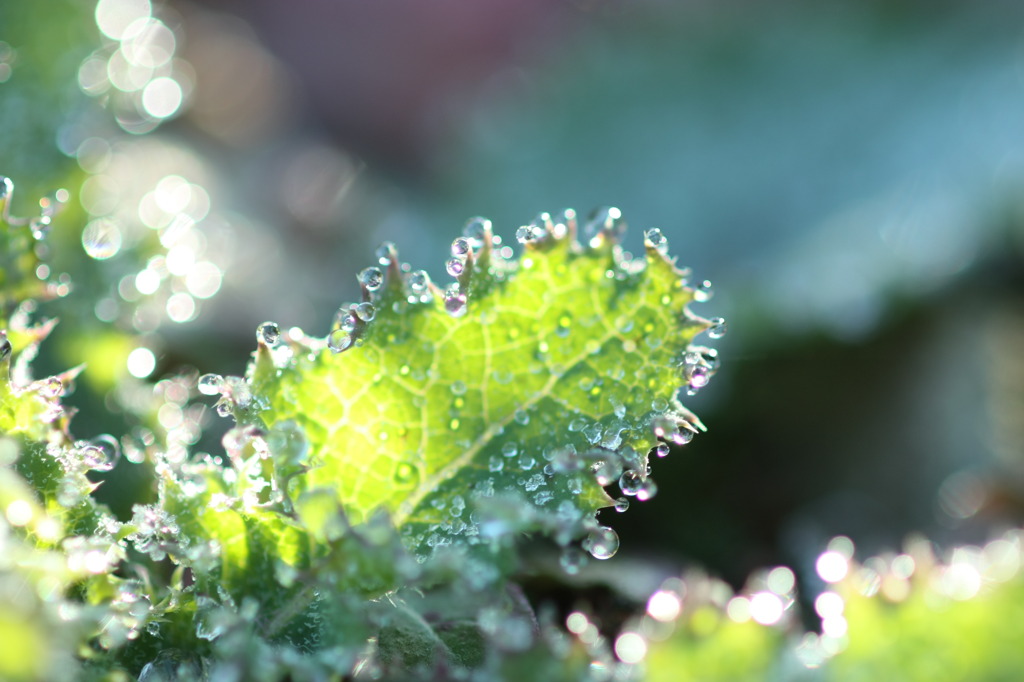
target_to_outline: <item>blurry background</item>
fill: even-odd
[[[104,264],[91,270],[54,256],[79,287],[107,293],[93,311],[51,304],[64,325],[141,334],[146,362],[130,366],[127,345],[92,364],[112,365],[110,382],[81,386],[70,400],[84,412],[127,371],[142,385],[171,370],[240,373],[257,324],[268,319],[323,335],[339,302],[357,296],[355,277],[382,239],[393,240],[406,258],[441,279],[449,242],[472,215],[487,215],[506,239],[539,211],[617,205],[633,227],[625,246],[640,249],[642,229],[660,227],[697,279],[714,280],[716,296],[696,312],[728,318],[722,368],[712,385],[687,402],[709,426],[709,433],[653,465],[662,494],[622,515],[604,512],[631,552],[673,570],[695,563],[737,584],[760,565],[787,564],[812,577],[814,559],[832,535],[849,534],[863,555],[897,547],[917,530],[939,542],[979,541],[1024,519],[1024,132],[1024,4],[1007,0],[830,2],[525,0],[364,2],[352,0],[210,0],[150,5],[149,0],[99,0],[94,16],[70,2],[61,11],[0,10],[0,109],[4,122],[50,98],[60,154],[38,155],[38,141],[0,140],[0,172],[18,179],[24,202],[51,189],[56,167],[84,186],[67,210],[94,227],[79,246]],[[29,87],[32,64],[70,66],[75,92]],[[182,404],[157,418],[192,442],[209,416]],[[66,347],[49,360],[56,368],[87,360],[88,348]],[[104,490],[114,506],[131,507],[116,483],[124,465]],[[42,31],[50,54],[33,63],[30,46]]]

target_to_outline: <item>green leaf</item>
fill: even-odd
[[[664,238],[654,229],[646,240],[646,258],[633,258],[617,244],[625,226],[615,209],[607,209],[595,223],[586,247],[577,242],[575,214],[567,212],[557,222],[545,215],[520,231],[526,248],[518,260],[492,236],[489,221],[471,221],[472,237],[455,240],[449,272],[463,271],[445,294],[399,262],[393,246],[385,245],[378,255],[386,272],[370,267],[360,275],[365,302],[343,306],[328,339],[312,339],[293,331],[278,339],[275,325],[264,325],[246,385],[229,381],[222,385],[222,404],[232,409],[240,423],[271,431],[284,425],[299,425],[309,443],[302,464],[309,471],[277,486],[293,498],[305,491],[330,490],[352,524],[359,524],[380,509],[389,514],[411,549],[423,555],[460,537],[470,544],[486,544],[493,536],[538,527],[551,530],[563,545],[587,528],[608,546],[599,552],[610,556],[617,542],[610,530],[597,528],[593,513],[613,502],[603,489],[625,469],[631,493],[654,494],[647,477],[647,455],[658,443],[656,434],[684,443],[700,425],[673,397],[688,380],[700,386],[712,370],[712,351],[688,348],[692,338],[711,324],[688,311],[696,292],[665,252]],[[509,498],[518,506],[517,519],[504,514]],[[603,465],[601,483],[590,471]]]

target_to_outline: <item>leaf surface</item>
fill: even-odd
[[[359,319],[357,306],[343,306],[338,318],[358,340],[341,354],[297,334],[259,347],[250,370],[252,399],[249,411],[235,409],[240,420],[257,422],[268,429],[291,421],[302,427],[308,442],[307,474],[297,477],[289,492],[330,489],[353,524],[386,510],[411,547],[424,551],[463,535],[470,544],[487,540],[489,519],[516,525],[495,501],[510,497],[521,502],[519,520],[542,519],[572,525],[612,502],[603,489],[623,468],[642,484],[647,476],[646,455],[658,443],[652,427],[667,419],[668,438],[680,422],[685,434],[700,426],[673,398],[695,365],[685,361],[690,340],[710,324],[687,311],[695,292],[665,253],[659,232],[646,241],[646,258],[631,259],[616,242],[624,227],[614,214],[598,225],[585,248],[576,241],[574,215],[568,212],[563,220],[535,222],[518,261],[487,231],[463,259],[457,290],[418,294],[392,248],[385,247],[380,260],[387,272],[363,271],[364,295],[375,309],[371,322]],[[604,463],[611,474],[599,483],[590,471]],[[453,254],[466,248],[456,240]]]

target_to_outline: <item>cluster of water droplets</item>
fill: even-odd
[[[584,227],[583,238],[585,245],[593,249],[601,248],[606,245],[620,244],[627,229],[627,225],[620,210],[614,207],[603,207],[596,210],[590,217]]]
[[[682,356],[679,363],[679,368],[686,394],[690,396],[696,395],[702,388],[706,387],[720,366],[717,350],[711,348],[690,346]]]
[[[55,192],[52,196],[45,197],[39,200],[40,211],[38,215],[27,217],[19,217],[11,214],[12,197],[14,192],[14,185],[10,178],[0,175],[0,217],[8,226],[28,226],[32,237],[38,241],[43,239],[49,232],[53,218],[70,197],[68,191],[62,189]]]
[[[181,551],[182,545],[188,543],[188,536],[182,534],[174,516],[158,505],[136,505],[133,509],[133,516],[128,525],[133,530],[127,539],[132,542],[136,550],[148,555],[153,561],[162,561],[171,552],[177,554]]]
[[[356,345],[360,345],[370,322],[374,320],[377,312],[374,304],[368,301],[357,303],[344,303],[335,314],[331,330],[327,337],[328,348],[335,353],[340,353]],[[375,292],[380,288],[383,277],[378,268],[368,268],[360,273],[360,282],[366,292]]]
[[[303,429],[294,420],[285,420],[275,424],[268,430],[252,426],[237,426],[226,432],[221,441],[232,467],[225,474],[225,481],[234,495],[218,498],[218,503],[224,507],[245,509],[270,508],[289,514],[293,511],[293,504],[288,494],[288,484],[291,479],[306,470],[309,442]]]
[[[225,376],[213,373],[209,373],[198,377],[197,388],[202,395],[211,396],[219,396],[214,408],[218,416],[225,417],[231,416],[237,412],[247,410],[254,405],[254,397],[248,381],[244,377],[234,376]]]
[[[7,254],[10,259],[19,256],[5,269],[6,285],[13,288],[22,280],[38,283],[34,295],[38,298],[53,298],[66,296],[71,290],[72,284],[70,276],[66,273],[54,274],[46,260],[49,255],[50,248],[45,239],[50,230],[53,219],[71,196],[67,190],[61,189],[39,200],[39,211],[37,215],[25,217],[14,216],[11,212],[14,185],[10,178],[0,175],[0,222],[9,233],[12,241],[7,247],[16,251],[31,252],[31,257],[24,256],[20,253]],[[35,304],[30,299],[22,304]]]

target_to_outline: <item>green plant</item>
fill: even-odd
[[[680,386],[703,387],[716,367],[715,351],[689,345],[696,333],[721,334],[722,323],[692,316],[686,304],[707,293],[687,287],[658,229],[645,233],[646,257],[633,258],[618,245],[625,226],[614,208],[590,222],[586,247],[577,242],[575,214],[543,215],[517,233],[525,254],[517,261],[483,218],[471,221],[446,267],[457,281],[441,292],[423,271],[410,272],[389,243],[378,252],[379,265],[359,273],[364,301],[343,305],[326,340],[265,322],[257,331],[257,348],[245,378],[205,375],[197,381],[198,392],[218,396],[217,411],[238,424],[224,438],[226,457],[188,458],[175,448],[153,448],[160,495],[154,504],[137,506],[129,523],[119,523],[91,501],[86,470],[112,467],[109,444],[73,440],[58,401],[67,377],[53,377],[25,386],[10,385],[5,428],[20,492],[7,516],[14,527],[60,524],[37,548],[82,546],[85,573],[60,574],[66,590],[92,600],[96,638],[89,664],[98,669],[157,670],[171,651],[182,651],[188,665],[244,666],[246,678],[276,679],[295,673],[293,657],[325,675],[370,666],[387,676],[481,669],[500,671],[518,665],[588,668],[591,658],[564,641],[548,641],[555,631],[523,602],[514,577],[523,569],[516,551],[520,536],[538,532],[553,537],[569,574],[585,562],[577,540],[600,560],[614,556],[619,538],[595,520],[598,509],[616,504],[603,489],[613,484],[641,500],[656,494],[647,457],[688,441],[701,425],[674,397]],[[18,357],[30,356],[53,325],[18,330],[32,341],[15,345]],[[458,609],[438,608],[459,593]]]
[[[50,137],[76,120],[82,94],[55,87],[90,54],[80,9],[70,3],[52,18],[38,5],[0,7],[0,26],[32,27],[46,14],[74,43],[67,59],[47,62],[19,42],[19,61],[0,110],[45,111],[25,132],[0,139],[0,160],[28,176],[14,204],[10,180],[0,182],[0,319],[0,679],[158,680],[501,679],[577,680],[856,679],[1015,679],[1020,669],[1021,538],[1011,531],[981,547],[958,547],[942,562],[920,541],[901,554],[854,561],[852,542],[836,538],[819,560],[821,586],[783,566],[753,575],[741,593],[697,573],[650,586],[636,564],[615,555],[620,540],[604,519],[658,493],[649,466],[704,428],[676,397],[703,387],[717,367],[717,353],[693,340],[723,334],[723,322],[694,316],[687,307],[710,297],[707,285],[689,286],[657,229],[644,232],[644,254],[635,257],[622,248],[625,226],[615,209],[603,210],[579,231],[575,214],[542,215],[517,231],[518,258],[483,219],[472,219],[452,245],[447,288],[403,263],[390,243],[358,277],[362,300],[342,305],[324,338],[265,322],[256,329],[256,347],[244,376],[156,373],[153,334],[110,323],[143,315],[149,301],[128,285],[129,296],[109,296],[118,284],[166,276],[166,252],[178,237],[163,214],[138,235],[86,217],[73,200],[90,172],[81,149],[77,170],[53,147]],[[115,509],[97,501],[106,476],[126,470],[140,480],[134,506]],[[234,423],[219,446],[202,444],[204,404]],[[73,348],[90,366],[50,374],[54,348]],[[802,588],[805,614],[820,619],[820,634],[799,621]],[[43,198],[37,210],[30,201],[61,183],[73,189]],[[195,187],[170,173],[170,192]],[[77,419],[67,401],[84,396]],[[134,378],[117,369],[136,361]],[[85,141],[109,153],[101,137]]]

